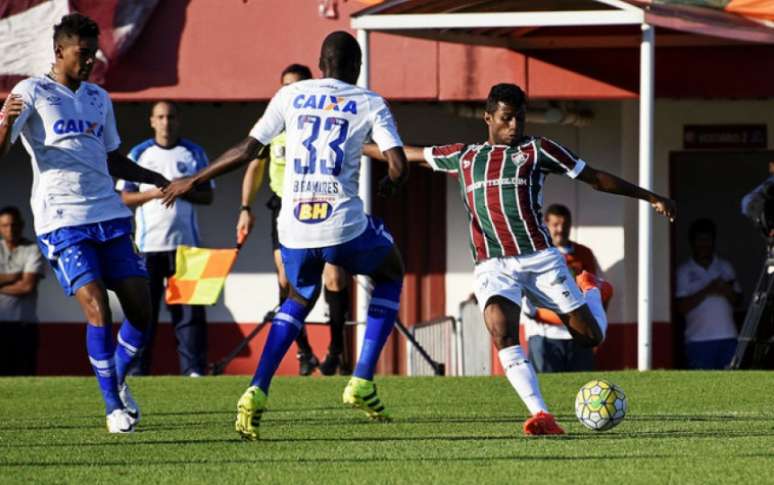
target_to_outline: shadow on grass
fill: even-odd
[[[774,430],[757,432],[750,431],[722,432],[715,430],[705,431],[665,431],[643,432],[612,432],[602,433],[588,432],[556,436],[528,437],[514,434],[496,435],[406,436],[392,436],[376,435],[367,437],[360,436],[329,438],[325,437],[281,438],[261,438],[260,443],[338,443],[435,442],[494,441],[523,442],[539,440],[558,441],[610,441],[623,440],[704,438],[717,439],[745,439],[753,437],[774,437]],[[204,439],[141,440],[133,441],[126,440],[84,443],[80,442],[29,444],[20,443],[0,445],[0,448],[80,448],[121,446],[188,445],[237,444],[242,442],[237,438],[208,438]],[[137,434],[143,436],[148,436],[164,429],[157,428],[147,428]]]
[[[551,462],[571,462],[625,460],[661,460],[674,457],[671,455],[634,455],[630,454],[612,455],[577,456],[533,455],[512,455],[484,456],[480,457],[458,456],[426,458],[391,457],[334,458],[327,457],[315,458],[268,458],[252,457],[241,460],[203,460],[195,461],[190,459],[150,461],[129,460],[125,461],[38,462],[30,461],[20,461],[0,463],[0,468],[7,467],[31,467],[36,468],[55,467],[70,468],[104,466],[131,467],[160,466],[192,466],[199,465],[210,466],[217,465],[296,464],[363,464],[386,463],[463,463],[486,464],[498,461]]]

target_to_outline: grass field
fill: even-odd
[[[260,442],[240,442],[233,430],[235,404],[248,380],[244,377],[193,378],[159,377],[133,379],[132,386],[145,414],[136,434],[115,436],[107,434],[95,380],[88,378],[34,378],[0,379],[0,483],[306,483],[464,482],[535,483],[774,483],[774,373],[621,372],[615,373],[547,375],[540,378],[546,400],[569,434],[565,437],[524,438],[519,430],[526,413],[504,378],[379,378],[380,394],[397,421],[393,423],[369,423],[362,415],[338,404],[346,378],[280,378],[275,381],[268,413],[264,415]],[[605,377],[627,390],[630,414],[620,426],[603,434],[584,429],[573,416],[573,402],[577,388],[592,377]]]

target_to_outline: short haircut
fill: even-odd
[[[703,234],[707,234],[711,236],[714,241],[716,237],[716,227],[715,223],[711,220],[707,218],[702,218],[694,221],[691,225],[689,229],[689,242],[694,242],[698,235]]]
[[[499,103],[503,103],[509,105],[518,111],[524,108],[526,104],[526,95],[522,89],[515,84],[504,83],[494,85],[491,89],[486,102],[486,112],[491,114],[496,112]]]
[[[55,43],[66,37],[91,37],[95,38],[99,37],[100,31],[98,24],[90,18],[79,13],[75,12],[62,17],[60,23],[55,25],[54,30],[53,39]]]
[[[572,219],[571,212],[568,207],[561,204],[551,204],[545,211],[545,218],[547,219],[549,215],[564,217],[569,223]]]
[[[6,215],[10,215],[14,217],[18,221],[23,221],[22,216],[20,211],[18,207],[14,206],[6,206],[0,209],[0,217]]]
[[[362,60],[362,53],[359,45],[356,39],[350,33],[343,31],[334,31],[325,38],[321,47],[321,53],[320,57],[325,60],[328,66],[333,69],[338,69],[350,65],[355,64],[359,65]]]
[[[150,112],[150,116],[153,116],[154,111],[156,106],[163,103],[164,104],[168,104],[173,107],[176,114],[180,112],[178,103],[175,102],[171,100],[166,99],[162,99],[154,102],[151,106]]]
[[[288,66],[282,71],[280,79],[284,78],[285,75],[290,74],[294,74],[298,76],[302,80],[312,79],[312,73],[309,67],[305,65],[295,63]]]

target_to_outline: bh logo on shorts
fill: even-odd
[[[314,224],[319,223],[329,218],[332,213],[332,205],[326,201],[305,201],[297,204],[294,209],[294,214],[297,220],[304,223]]]

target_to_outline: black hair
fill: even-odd
[[[355,65],[359,66],[362,59],[362,53],[359,45],[356,39],[350,33],[343,31],[335,31],[328,35],[323,42],[320,55],[321,61],[324,61],[330,69],[334,71]]]
[[[310,68],[305,65],[295,63],[288,66],[283,70],[281,74],[280,79],[284,78],[285,75],[290,74],[294,74],[298,76],[302,80],[312,79],[312,73]]]
[[[79,13],[75,12],[62,17],[60,23],[54,26],[54,30],[53,39],[55,43],[66,37],[71,37],[76,36],[80,37],[95,38],[99,37],[100,31],[98,24],[90,18]]]
[[[711,220],[707,218],[702,218],[694,221],[691,225],[689,229],[689,241],[694,242],[698,235],[702,234],[706,234],[710,235],[714,241],[716,237],[716,227],[715,223]]]
[[[561,204],[552,204],[545,210],[545,214],[546,220],[549,215],[559,216],[557,217],[564,217],[569,223],[572,218],[569,208]]]
[[[526,104],[526,95],[522,89],[515,84],[505,83],[493,85],[487,98],[485,110],[491,114],[497,110],[499,102],[509,105],[517,111],[523,109]]]
[[[17,221],[22,221],[22,216],[19,208],[15,206],[4,206],[0,211],[0,216],[9,215],[13,216]]]
[[[151,106],[150,111],[150,116],[152,116],[156,106],[163,103],[168,104],[173,107],[176,114],[179,114],[179,104],[174,101],[167,99],[156,100]]]

